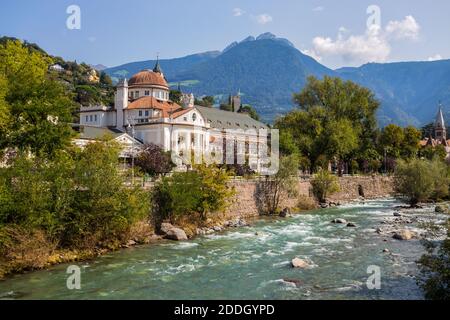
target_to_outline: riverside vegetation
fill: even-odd
[[[73,114],[79,95],[48,69],[56,60],[33,47],[17,41],[7,41],[0,44],[0,148],[3,162],[0,168],[0,275],[44,267],[50,263],[88,258],[118,248],[131,239],[136,243],[146,242],[154,231],[159,232],[164,221],[183,227],[189,235],[195,235],[195,229],[210,224],[212,220],[220,220],[219,212],[227,206],[234,191],[227,186],[231,168],[200,165],[187,172],[164,176],[173,168],[169,156],[156,146],[147,146],[136,162],[145,174],[156,176],[159,180],[151,192],[126,184],[127,173],[120,170],[118,158],[119,147],[107,137],[80,150],[71,145],[70,140],[75,135],[69,124],[77,116]],[[298,170],[313,174],[312,191],[318,202],[325,202],[327,197],[338,190],[337,178],[328,171],[330,165],[337,174],[350,173],[378,174],[383,170],[394,175],[397,193],[413,206],[421,202],[447,200],[449,195],[449,169],[441,149],[420,148],[421,132],[413,127],[401,128],[393,124],[378,130],[375,115],[379,105],[370,91],[349,81],[326,77],[322,80],[310,78],[304,90],[293,98],[300,107],[275,121],[275,127],[280,129],[280,169],[277,175],[262,180],[259,187],[263,214],[279,214],[282,199],[295,195]],[[429,298],[435,298],[448,289],[448,240],[442,244],[436,244],[421,261],[422,271],[428,276],[422,281]],[[314,207],[304,199],[300,199],[299,207]]]

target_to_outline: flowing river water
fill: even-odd
[[[375,230],[387,219],[392,219],[395,207],[400,204],[393,200],[386,199],[346,205],[338,208],[321,210],[284,219],[260,219],[253,221],[250,227],[230,229],[220,233],[199,237],[187,242],[176,242],[162,241],[157,244],[136,247],[108,254],[91,261],[81,263],[81,290],[68,290],[66,286],[68,265],[59,265],[49,269],[10,277],[0,282],[0,298],[19,299],[422,299],[424,295],[416,283],[418,269],[415,261],[425,252],[419,240],[403,241],[393,240],[392,236],[376,234]],[[366,284],[368,277],[367,268],[372,265],[381,267],[381,289],[369,290]],[[296,257],[307,260],[312,266],[306,269],[293,269],[289,262]],[[356,229],[330,223],[334,218],[343,218],[356,224]],[[436,216],[431,207],[407,214]],[[413,223],[407,228],[418,228],[418,224]],[[388,248],[389,254],[382,251]]]

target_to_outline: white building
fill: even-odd
[[[115,98],[115,105],[110,107],[100,106],[91,106],[81,107],[80,118],[80,125],[108,128],[112,128],[128,134],[144,144],[152,143],[160,146],[166,151],[170,151],[181,156],[186,155],[186,150],[193,150],[198,153],[203,154],[218,152],[224,144],[226,135],[236,141],[241,149],[247,145],[246,149],[237,152],[247,154],[257,152],[254,147],[249,149],[248,145],[258,144],[259,130],[268,128],[264,124],[255,120],[243,113],[223,111],[216,108],[209,108],[194,105],[194,95],[182,95],[182,103],[179,105],[169,100],[170,89],[158,62],[153,70],[144,70],[131,77],[127,82],[126,78],[118,83]]]

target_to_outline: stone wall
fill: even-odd
[[[329,200],[335,202],[345,202],[357,199],[361,196],[360,191],[366,199],[375,198],[386,197],[393,194],[393,187],[392,178],[379,176],[349,176],[339,178],[340,190],[339,192],[329,197]],[[234,181],[230,184],[235,188],[236,194],[231,204],[226,211],[225,215],[230,218],[235,218],[240,217],[245,218],[257,216],[260,212],[256,194],[258,181],[244,181]],[[312,198],[310,179],[299,179],[298,184],[298,197],[283,200],[281,207],[287,207],[292,208],[296,207],[300,196],[308,197]]]

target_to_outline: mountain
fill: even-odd
[[[437,110],[437,105],[440,100],[445,105],[450,105],[450,60],[440,60],[442,61],[422,62],[412,62],[390,63],[383,64],[375,63],[366,64],[358,68],[342,68],[335,71],[343,78],[348,79],[356,82],[371,89],[382,103],[382,107],[378,115],[381,124],[393,122],[403,125],[411,124],[416,125],[423,125],[433,120]]]
[[[219,55],[220,55],[220,51],[212,51],[190,55],[180,58],[160,60],[160,64],[164,72],[166,78],[171,81],[175,78],[176,74],[190,69],[197,64],[213,59]],[[145,69],[153,69],[157,60],[148,60],[146,61],[134,62],[111,68],[108,68],[104,70],[107,74],[109,74],[114,82],[122,78],[130,78],[134,74]]]
[[[292,107],[292,93],[298,91],[305,85],[307,76],[311,74],[320,77],[334,74],[334,72],[320,64],[310,57],[303,54],[288,42],[273,38],[266,34],[255,39],[247,39],[231,47],[215,58],[196,65],[190,69],[176,74],[172,81],[184,83],[189,82],[195,84],[185,90],[191,90],[197,95],[214,95],[223,100],[227,98],[229,94],[235,94],[240,90],[243,96],[243,101],[255,106],[264,120],[270,121],[278,114],[284,113]]]
[[[450,105],[450,61],[386,63],[387,64],[371,63],[355,68],[343,68],[336,70],[329,69],[310,57],[300,52],[289,40],[280,38],[270,33],[265,33],[257,37],[250,36],[239,42],[233,42],[222,51],[207,52],[176,59],[160,60],[161,64],[166,77],[173,87],[181,85],[183,91],[192,92],[197,96],[212,95],[216,97],[217,102],[225,101],[229,95],[241,91],[243,102],[253,105],[265,121],[271,122],[277,115],[285,113],[293,108],[292,94],[299,91],[304,87],[307,77],[311,75],[321,78],[326,75],[337,76],[347,80],[351,80],[372,90],[382,104],[378,114],[381,126],[390,123],[422,125],[434,120],[439,100],[445,105]],[[133,74],[143,69],[153,68],[155,61],[142,61],[104,70],[115,80],[125,77],[129,78]]]

